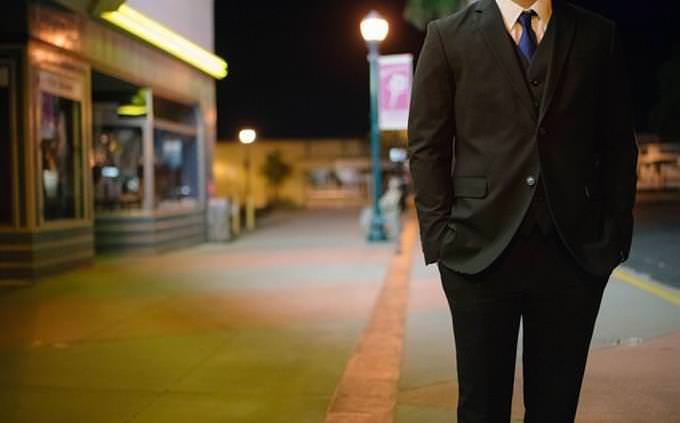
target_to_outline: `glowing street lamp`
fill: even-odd
[[[360,29],[363,37],[366,42],[375,42],[379,43],[384,41],[389,31],[389,24],[380,14],[375,11],[371,11],[362,21],[360,25]]]
[[[244,197],[246,209],[246,228],[249,230],[253,230],[255,226],[255,211],[254,200],[250,192],[251,188],[250,187],[251,183],[250,178],[250,168],[251,162],[249,145],[255,142],[257,137],[257,133],[254,129],[246,128],[241,130],[240,129],[238,136],[239,140],[245,148],[244,167],[245,178]]]
[[[370,73],[370,116],[371,130],[370,134],[373,177],[373,211],[368,236],[368,241],[383,241],[387,239],[380,204],[380,198],[382,194],[382,180],[380,136],[378,124],[378,100],[379,78],[378,69],[379,45],[386,37],[389,31],[389,24],[382,16],[375,11],[371,11],[362,21],[360,25],[361,33],[367,44]]]
[[[249,144],[253,143],[256,139],[257,135],[255,130],[251,129],[242,129],[239,133],[239,139],[241,143],[245,144]]]

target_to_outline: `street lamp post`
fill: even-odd
[[[370,132],[373,178],[373,209],[368,236],[368,241],[383,241],[387,239],[380,204],[380,198],[382,194],[382,180],[380,134],[378,124],[378,102],[379,76],[378,71],[379,45],[386,37],[389,31],[389,23],[375,11],[371,11],[362,21],[360,27],[362,35],[367,44],[370,73],[370,118],[371,128]]]
[[[250,171],[251,161],[249,144],[254,143],[257,137],[256,131],[252,129],[242,129],[239,133],[239,141],[243,144],[245,149],[244,166],[245,177],[244,184],[244,203],[246,210],[246,228],[249,230],[253,230],[255,226],[255,213],[254,200],[252,197],[251,190]]]

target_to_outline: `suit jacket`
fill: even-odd
[[[456,14],[429,23],[416,69],[409,122],[409,154],[423,249],[427,264],[439,261],[456,272],[473,274],[484,270],[501,254],[517,231],[537,187],[536,180],[543,184],[547,203],[557,232],[568,250],[583,268],[593,274],[606,275],[628,256],[632,234],[637,152],[623,54],[615,25],[607,19],[563,1],[554,0],[553,15],[546,31],[552,31],[552,54],[546,80],[531,83],[545,83],[542,101],[537,105],[532,98],[495,0],[480,0]]]

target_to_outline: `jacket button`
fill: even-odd
[[[541,82],[539,80],[535,79],[531,81],[531,84],[534,86],[539,86]]]
[[[531,187],[535,186],[536,182],[536,180],[534,176],[528,176],[526,179],[526,184]]]

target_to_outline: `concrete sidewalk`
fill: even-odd
[[[95,266],[44,280],[29,288],[12,290],[0,296],[0,422],[323,422],[328,403],[358,337],[368,320],[395,244],[368,245],[357,227],[358,211],[321,211],[293,214],[277,214],[263,221],[259,230],[227,245],[207,245],[161,256],[98,260]]]
[[[680,339],[680,307],[676,304],[623,282],[620,278],[614,277],[609,282],[596,326],[591,354],[582,392],[577,423],[680,423]],[[455,422],[457,391],[453,337],[449,310],[441,288],[438,271],[435,266],[424,267],[422,254],[416,254],[412,271],[404,356],[402,362],[396,418],[399,423],[414,422]],[[518,359],[513,410],[513,420],[521,423],[523,415],[520,349]]]
[[[99,259],[92,267],[43,280],[33,286],[0,294],[0,422],[327,422],[334,405],[341,405],[334,422],[455,422],[455,365],[449,314],[435,267],[425,268],[416,237],[410,237],[412,255],[396,254],[396,243],[368,244],[358,229],[356,210],[323,210],[271,215],[256,231],[228,245],[210,244],[160,256]],[[680,420],[680,353],[680,307],[618,279],[610,281],[597,328],[578,421],[585,423],[673,423]],[[521,419],[520,382],[514,416]],[[390,343],[382,342],[384,325],[390,325]],[[380,408],[380,419],[371,413],[371,403]]]

